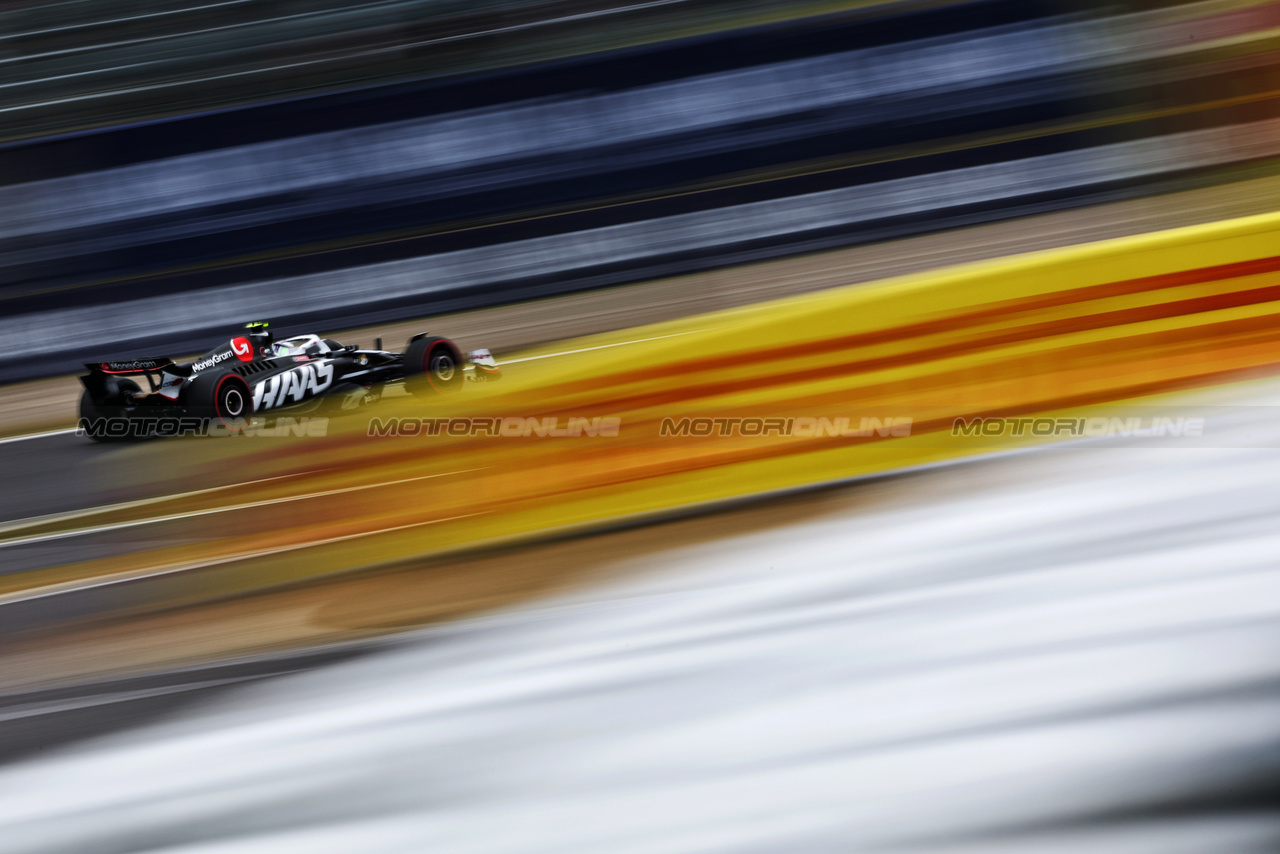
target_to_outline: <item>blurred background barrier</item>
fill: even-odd
[[[64,373],[85,359],[203,349],[205,337],[247,319],[349,326],[519,300],[1058,208],[1272,174],[1279,147],[1276,50],[1280,3],[1106,4],[988,0],[958,3],[826,4],[678,2],[637,4],[498,2],[464,8],[441,2],[343,4],[294,10],[248,1],[111,11],[136,36],[114,43],[98,3],[76,4],[72,18],[40,18],[38,5],[8,13],[10,56],[0,58],[9,142],[0,155],[0,380]],[[435,66],[380,64],[376,73],[294,74],[319,62],[414,42],[395,21],[463,42],[484,32],[489,52],[434,55]],[[206,102],[188,92],[196,66],[225,82],[249,71],[219,51],[224,35],[252,55],[253,69],[277,63],[308,97],[257,105],[296,91],[242,82]],[[589,23],[598,42],[547,40],[519,41],[532,28]],[[247,32],[272,44],[270,58],[255,54]],[[633,15],[652,16],[651,27],[624,27]],[[218,111],[172,115],[175,110],[217,104]],[[64,96],[41,101],[42,80]]]
[[[141,447],[99,475],[117,486],[140,480],[170,496],[6,524],[0,543],[13,568],[0,579],[0,607],[11,630],[71,616],[194,601],[351,570],[686,511],[746,496],[783,492],[1081,434],[976,436],[956,429],[957,420],[1042,416],[1082,419],[1120,401],[1160,404],[1178,400],[1174,392],[1244,379],[1280,364],[1280,215],[1273,214],[1016,257],[813,294],[560,344],[556,354],[533,352],[509,363],[505,381],[432,406],[407,397],[385,399],[374,411],[330,420],[325,437],[171,441]],[[846,418],[844,434],[747,428],[703,433],[694,423],[781,423]],[[230,469],[256,478],[226,491],[193,488]],[[167,526],[157,539],[139,533],[153,524]],[[40,551],[40,544],[55,541],[69,550]],[[477,433],[465,418],[490,425]]]
[[[252,103],[389,81],[451,75],[618,48],[754,22],[864,4],[844,2],[802,4],[765,0],[728,3],[700,0],[643,0],[626,4],[607,0],[344,0],[273,2],[262,0],[106,2],[102,0],[18,1],[0,11],[0,33],[5,49],[0,107],[10,118],[3,135],[11,139],[84,129],[116,122]]]
[[[924,215],[959,223],[981,219],[992,206],[1036,210],[1035,203],[1056,193],[1092,189],[1156,174],[1221,164],[1280,152],[1280,119],[1254,126],[1234,126],[947,171],[783,198],[350,268],[81,307],[54,308],[0,320],[0,340],[24,360],[65,355],[71,349],[91,359],[88,348],[111,349],[113,340],[146,341],[162,329],[166,341],[199,350],[210,337],[251,317],[313,318],[357,324],[398,316],[403,309],[380,312],[369,307],[387,303],[419,307],[427,299],[442,311],[694,269],[700,254],[711,252],[719,262],[756,260],[779,251],[826,248],[846,242],[848,230]]]

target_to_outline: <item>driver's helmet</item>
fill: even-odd
[[[297,336],[276,342],[272,346],[272,353],[276,356],[320,356],[330,352],[329,346],[317,335],[309,335]]]

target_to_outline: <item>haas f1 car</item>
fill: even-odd
[[[311,334],[275,341],[266,323],[252,323],[243,332],[187,364],[163,358],[87,363],[88,374],[81,377],[80,426],[83,433],[101,442],[194,432],[233,434],[243,429],[255,415],[269,418],[279,414],[339,413],[360,408],[377,401],[386,385],[402,383],[414,395],[428,398],[457,394],[466,382],[496,380],[501,372],[488,350],[476,350],[464,357],[452,341],[425,333],[412,337],[404,353],[383,351],[380,340],[370,351]]]

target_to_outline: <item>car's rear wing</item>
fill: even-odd
[[[88,390],[93,400],[100,404],[114,399],[119,396],[119,384],[115,377],[145,377],[150,392],[154,393],[162,386],[164,372],[184,374],[185,370],[171,359],[164,357],[84,363],[89,373],[80,378],[83,386]]]
[[[85,363],[85,367],[91,372],[121,375],[156,373],[161,372],[175,364],[170,358],[148,358],[116,361],[106,361],[94,363]]]

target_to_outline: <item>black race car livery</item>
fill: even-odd
[[[380,339],[373,349],[363,349],[311,334],[275,341],[266,323],[252,323],[244,331],[185,365],[164,357],[88,363],[80,405],[80,426],[83,433],[98,441],[128,439],[193,430],[233,433],[242,430],[253,416],[355,410],[375,402],[389,384],[404,384],[415,396],[430,397],[458,393],[466,382],[497,380],[501,372],[488,350],[472,351],[465,359],[453,341],[426,333],[413,336],[403,354],[382,350]]]

